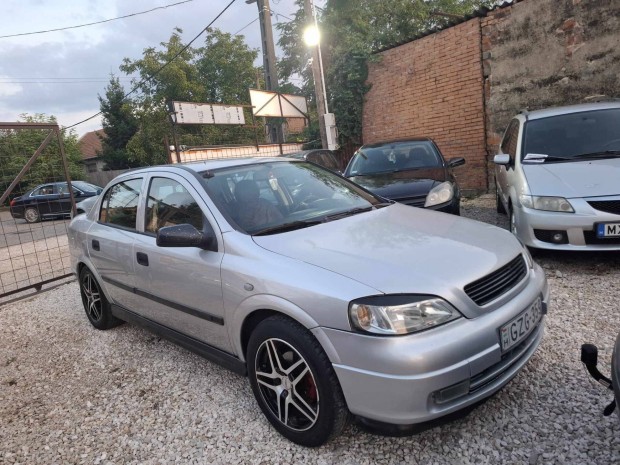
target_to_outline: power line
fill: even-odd
[[[164,9],[186,3],[194,1],[195,0],[184,0],[179,2],[154,8],[149,10],[133,13],[126,15],[122,16],[99,21],[78,25],[52,29],[46,30],[22,33],[15,34],[5,35],[0,36],[0,39],[7,38],[30,35],[61,31],[65,30],[78,28],[90,26],[127,18],[144,14],[152,12],[157,10]]]
[[[141,85],[151,80],[165,68],[170,64],[188,48],[206,31],[220,18],[236,0],[231,0],[231,2],[203,29],[184,47],[167,62],[165,63],[159,68],[148,78],[144,78],[132,88],[129,92],[125,94],[123,98],[126,98],[140,88]],[[65,127],[65,129],[69,129],[88,121],[102,114],[101,111],[72,125]]]
[[[242,31],[260,19],[258,17],[252,21],[233,34],[233,35],[237,35]]]

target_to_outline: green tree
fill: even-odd
[[[4,193],[11,183],[39,147],[48,134],[48,130],[30,129],[22,129],[18,130],[6,130],[0,131],[0,193]],[[65,178],[60,148],[55,136],[26,173],[16,188],[11,194],[10,199],[41,183],[64,180]],[[67,160],[68,169],[71,179],[84,179],[85,174],[80,151],[78,145],[78,137],[74,130],[60,132]],[[21,122],[36,123],[46,123],[57,124],[56,117],[42,114],[28,115],[23,113],[20,117]]]
[[[368,89],[366,82],[368,61],[379,59],[373,53],[380,48],[405,41],[424,31],[445,24],[449,19],[437,12],[455,15],[464,15],[483,5],[490,5],[493,1],[487,0],[328,0],[318,19],[322,37],[322,51],[330,109],[335,113],[338,127],[342,138],[357,143],[361,142],[363,98]],[[312,75],[308,71],[307,63],[311,53],[304,45],[302,39],[306,21],[303,9],[303,0],[297,0],[300,9],[291,22],[278,25],[281,33],[279,44],[284,53],[280,66],[281,75],[285,80],[297,74],[303,78],[305,92],[313,91]]]

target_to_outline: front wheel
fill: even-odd
[[[504,214],[506,214],[506,210],[501,200],[499,193],[499,189],[496,186],[496,209],[497,213]]]
[[[311,333],[294,321],[284,316],[274,316],[268,318],[259,324],[250,336],[247,352],[248,375],[254,395],[261,409],[271,424],[286,438],[302,446],[315,447],[340,434],[347,422],[349,414],[343,394],[331,363],[318,342]]]
[[[509,226],[510,232],[516,236],[517,236],[516,216],[514,212],[514,208],[511,206],[509,210],[509,216],[510,222]]]

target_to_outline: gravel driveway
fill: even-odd
[[[304,449],[285,440],[270,427],[254,401],[247,380],[129,324],[103,333],[92,328],[84,315],[75,281],[32,299],[0,307],[0,463],[46,464],[75,463],[336,464],[541,464],[545,463],[606,464],[620,463],[620,423],[617,416],[603,417],[601,412],[613,396],[591,381],[579,362],[579,348],[584,341],[598,344],[602,366],[607,373],[614,339],[620,328],[620,254],[575,254],[539,253],[535,257],[546,270],[553,291],[544,344],[523,371],[502,391],[462,419],[413,435],[397,438],[370,434],[353,424],[340,437],[318,449]],[[464,202],[463,215],[505,226],[505,218],[495,215],[493,197],[485,196]]]

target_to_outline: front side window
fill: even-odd
[[[513,119],[506,130],[504,137],[501,144],[501,149],[502,153],[510,155],[513,160],[516,155],[516,151],[518,139],[519,125],[519,120]]]
[[[368,147],[363,147],[356,153],[345,176],[366,176],[376,174],[427,168],[435,168],[443,166],[442,160],[440,156],[432,143],[428,141],[403,141],[378,146]]]
[[[303,162],[272,162],[238,166],[211,171],[205,174],[207,191],[222,213],[242,230],[250,234],[270,234],[312,225],[325,221],[332,221],[379,205],[382,201],[354,184],[319,166]]]
[[[200,231],[203,229],[203,215],[201,210],[193,196],[178,182],[169,178],[155,177],[151,181],[147,198],[145,225],[145,231],[155,233],[162,227],[184,224],[190,224]]]
[[[136,229],[137,212],[141,186],[142,184],[142,179],[134,179],[123,181],[116,184],[109,188],[105,195],[100,212],[99,220],[100,222],[134,230]]]

